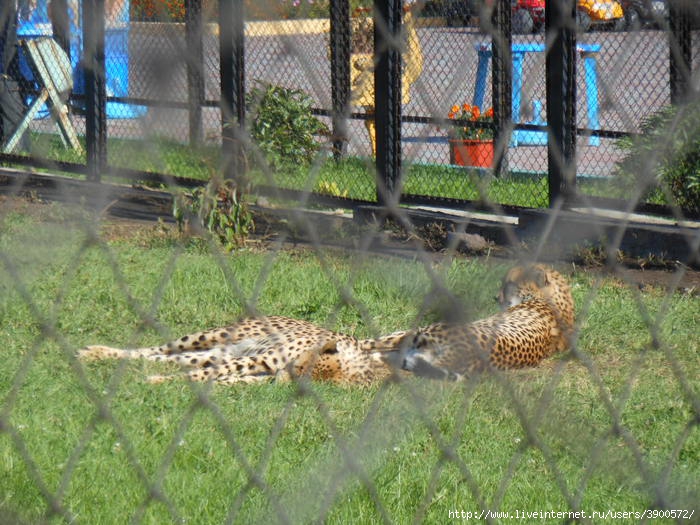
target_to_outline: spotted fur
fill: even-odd
[[[555,353],[567,349],[574,322],[573,301],[570,286],[561,274],[543,265],[519,266],[510,270],[504,278],[498,300],[506,310],[490,317],[465,324],[436,323],[406,335],[396,349],[383,355],[383,359],[394,367],[409,371],[420,376],[449,379],[459,379],[470,376],[487,368],[507,369],[533,366]]]
[[[509,307],[506,311],[485,319],[462,325],[439,323],[414,331],[400,331],[375,339],[361,339],[324,329],[306,321],[277,316],[244,319],[230,326],[190,334],[161,346],[133,349],[121,349],[102,346],[88,346],[79,351],[80,359],[140,359],[176,363],[186,370],[186,377],[194,381],[214,381],[225,384],[250,383],[273,380],[284,381],[299,377],[345,384],[370,384],[384,379],[398,370],[407,371],[416,375],[457,379],[489,365],[499,368],[511,368],[534,365],[553,353],[565,349],[573,321],[573,304],[568,284],[560,274],[544,266],[515,267],[505,276],[499,297],[501,304]],[[178,376],[151,376],[151,382],[161,382]]]
[[[274,379],[282,382],[299,376],[345,384],[368,384],[383,379],[391,373],[390,369],[375,353],[395,346],[395,342],[406,333],[400,332],[376,339],[359,339],[318,327],[310,322],[278,316],[256,318],[246,318],[230,326],[191,334],[161,346],[135,349],[121,349],[102,346],[89,346],[79,350],[79,357],[84,360],[111,359],[143,359],[162,362],[174,362],[187,370],[186,376],[193,381],[214,381],[226,384],[241,382],[252,383]],[[151,376],[149,381],[158,382],[170,379],[174,376]]]

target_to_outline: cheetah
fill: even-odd
[[[322,380],[342,384],[355,384],[366,385],[382,380],[392,373],[391,368],[378,357],[376,353],[394,348],[397,342],[406,332],[398,332],[376,339],[361,339],[321,328],[307,321],[278,316],[246,318],[230,326],[190,334],[160,346],[134,349],[121,349],[102,346],[89,346],[79,350],[78,355],[81,360],[121,359],[144,359],[152,361],[176,363],[186,370],[185,376],[192,381],[213,381],[224,384],[261,382],[269,380],[286,381],[300,377],[309,377],[313,380]],[[178,376],[149,376],[149,382],[158,383]]]
[[[418,376],[457,380],[472,376],[488,368],[505,369],[534,366],[553,354],[567,349],[572,335],[574,323],[574,305],[570,286],[560,273],[544,265],[537,265],[513,267],[504,277],[498,299],[504,311],[484,319],[465,324],[436,323],[406,334],[396,347],[380,357],[395,368],[408,371]]]
[[[246,318],[230,326],[190,334],[160,346],[134,349],[121,349],[102,346],[89,346],[79,350],[78,357],[84,360],[109,359],[140,359],[176,363],[186,370],[185,376],[192,381],[213,381],[224,384],[253,383],[272,380],[285,381],[301,377],[343,384],[368,385],[391,377],[410,375],[459,379],[484,368],[487,363],[497,368],[511,368],[534,365],[551,354],[565,349],[573,326],[573,303],[569,286],[560,274],[542,265],[515,267],[504,278],[498,300],[507,310],[486,319],[463,325],[438,323],[413,331],[399,331],[378,338],[362,339],[321,328],[307,321],[278,316]],[[150,376],[149,381],[157,383],[180,376]]]

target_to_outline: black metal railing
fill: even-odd
[[[91,181],[123,170],[187,178],[189,174],[161,159],[146,167],[129,153],[131,145],[140,151],[152,142],[169,141],[191,147],[196,162],[235,178],[246,171],[245,157],[253,146],[246,128],[246,91],[256,79],[306,91],[314,101],[314,113],[330,123],[329,148],[336,162],[348,157],[367,158],[371,151],[363,122],[376,122],[376,157],[366,165],[376,178],[375,198],[339,190],[338,201],[388,201],[464,202],[477,201],[466,188],[476,177],[493,185],[495,179],[510,179],[522,172],[535,173],[547,183],[530,189],[533,202],[554,204],[559,198],[571,203],[581,196],[577,183],[582,177],[610,178],[620,157],[615,141],[636,132],[649,109],[623,100],[627,82],[636,82],[653,109],[693,99],[693,44],[697,45],[689,14],[671,1],[668,18],[654,29],[583,33],[576,29],[576,2],[547,3],[542,34],[514,35],[511,4],[503,0],[480,14],[479,26],[450,27],[438,18],[415,17],[413,33],[403,26],[401,2],[375,2],[372,18],[374,103],[353,106],[353,23],[348,0],[329,1],[327,27],[305,33],[294,28],[297,22],[245,23],[246,15],[243,0],[219,1],[218,27],[206,23],[201,0],[186,0],[184,24],[118,21],[105,11],[105,0],[81,1],[83,22],[79,29],[66,1],[52,4],[53,35],[67,50],[82,56],[75,58],[74,116],[87,153],[83,159],[57,157],[54,150],[37,148],[0,155],[1,162],[32,165],[56,163],[57,170],[86,174]],[[411,172],[415,164],[448,168],[447,137],[449,130],[471,125],[445,119],[450,105],[474,100],[493,109],[493,124],[496,157],[486,170],[459,169],[419,180]],[[402,86],[402,65],[410,56],[409,38],[417,38],[422,57],[422,71],[410,86]],[[113,74],[114,31],[124,31],[128,48],[123,51],[129,65]],[[632,55],[631,42],[648,42],[651,52],[631,66],[623,66],[621,56]],[[147,116],[114,117],[111,104],[147,108]],[[495,204],[518,204],[519,200],[491,192]],[[7,24],[18,20],[18,13],[6,5],[3,12]],[[109,81],[121,75],[129,88],[117,91]],[[285,190],[307,191],[308,186],[282,183]],[[44,134],[47,126],[31,124],[29,129]],[[276,178],[267,176],[264,188],[274,187]],[[484,76],[490,67],[490,83]],[[474,98],[468,99],[474,83]]]

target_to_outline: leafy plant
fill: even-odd
[[[616,173],[623,184],[633,187],[644,188],[643,199],[660,199],[668,203],[667,192],[678,206],[692,213],[700,213],[700,99],[682,106],[667,106],[645,118],[641,124],[641,135],[634,137],[624,137],[617,142],[618,147],[627,152],[626,156],[616,164]]]
[[[452,106],[451,110],[448,114],[448,119],[479,124],[486,124],[486,127],[476,127],[471,125],[455,127],[451,128],[449,132],[450,138],[465,140],[492,140],[494,136],[493,126],[493,109],[491,108],[483,113],[477,105],[472,106],[466,103],[461,106],[456,105]]]
[[[276,169],[286,166],[308,165],[321,148],[317,135],[329,133],[327,126],[312,114],[310,97],[302,91],[275,85],[258,83],[247,96],[247,103],[250,114],[250,134],[252,138],[265,155],[270,165]]]
[[[282,18],[287,19],[312,18],[320,18],[328,16],[329,8],[329,4],[328,0],[282,0],[277,3],[277,10]]]
[[[330,0],[280,0],[276,3],[266,3],[265,6],[269,11],[271,4],[276,15],[284,19],[298,19],[307,18],[311,19],[324,18],[328,18],[330,10]],[[350,4],[351,10],[360,7],[371,8],[372,4],[370,0],[350,0]],[[255,3],[249,0],[245,3],[248,10]]]
[[[196,219],[199,227],[204,228],[217,238],[228,251],[232,250],[238,247],[244,242],[254,225],[252,215],[243,197],[243,193],[236,181],[215,176],[210,181],[205,187],[196,189],[190,194],[180,194],[175,197],[173,207],[173,213],[181,233],[190,228],[191,220]]]
[[[244,0],[244,7],[247,20],[313,19],[328,18],[330,9],[329,0],[280,0],[276,2],[257,2],[253,0]],[[155,21],[184,22],[185,16],[185,0],[131,0],[130,7],[130,16],[132,21]],[[203,0],[203,12],[208,18],[215,19],[218,8],[218,0]],[[369,0],[350,0],[351,7],[372,5]]]

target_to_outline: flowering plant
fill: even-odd
[[[452,120],[467,121],[486,124],[486,127],[464,126],[452,127],[449,132],[450,138],[465,140],[492,140],[494,135],[493,129],[491,126],[493,122],[493,108],[488,109],[485,113],[481,113],[480,108],[475,105],[463,104],[461,107],[457,105],[452,106],[451,110],[448,114],[448,118]]]

